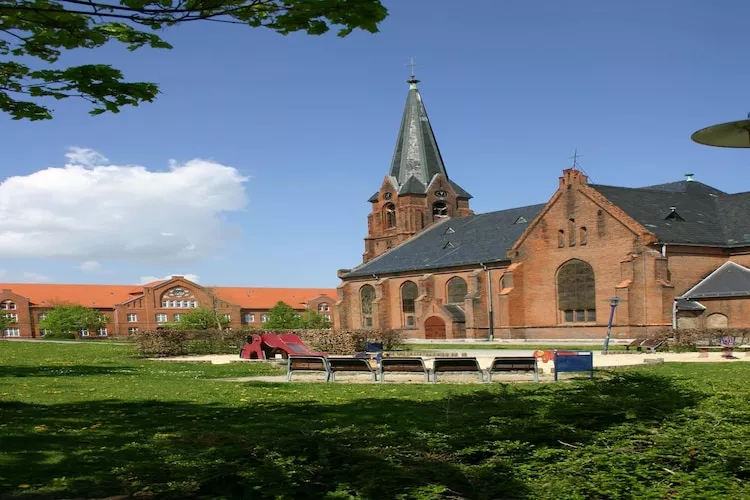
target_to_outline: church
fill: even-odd
[[[611,330],[614,338],[636,338],[662,328],[750,328],[750,192],[729,194],[695,180],[691,174],[676,182],[635,188],[592,184],[584,173],[575,167],[562,171],[558,188],[545,203],[475,215],[470,206],[471,195],[448,176],[416,79],[412,75],[390,171],[369,201],[372,208],[368,216],[363,263],[351,269],[341,269],[333,320],[337,328],[397,329],[407,338],[448,339],[578,339],[603,337],[616,298]]]

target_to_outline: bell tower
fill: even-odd
[[[417,86],[419,82],[414,76],[413,62],[407,98],[389,174],[385,178],[378,191],[369,198],[372,208],[368,218],[368,233],[365,239],[365,251],[362,262],[367,262],[410,238],[429,226],[446,218],[467,216],[473,214],[468,204],[472,196],[449,178],[446,170],[420,93]]]

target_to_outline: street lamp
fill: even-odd
[[[750,119],[746,119],[710,126],[699,130],[692,134],[691,139],[695,142],[704,145],[709,146],[731,148],[750,148]],[[750,113],[747,117],[750,118]]]
[[[615,311],[621,298],[617,297],[612,297],[609,299],[610,303],[611,309],[608,323],[606,336],[603,348],[603,352],[605,355],[608,351],[609,344],[611,336],[611,330]]]

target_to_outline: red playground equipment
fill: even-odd
[[[277,354],[281,354],[284,359],[291,355],[297,355],[327,357],[327,353],[314,351],[304,344],[300,338],[294,334],[262,334],[258,335],[252,335],[248,338],[248,342],[243,347],[240,352],[240,358],[245,359],[273,359]]]

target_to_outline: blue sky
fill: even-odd
[[[680,180],[689,171],[699,180],[729,192],[750,191],[750,151],[703,147],[690,141],[692,132],[707,125],[744,118],[749,110],[746,21],[750,16],[750,4],[736,0],[721,1],[721,6],[695,1],[626,2],[476,1],[470,9],[448,0],[385,1],[390,13],[379,34],[355,33],[343,39],[331,34],[318,37],[296,34],[284,37],[267,30],[212,24],[195,24],[166,31],[163,36],[176,47],[170,51],[145,49],[130,53],[117,46],[65,55],[64,63],[109,62],[123,70],[129,79],[159,82],[162,94],[155,103],[127,109],[117,115],[89,116],[84,102],[54,102],[55,119],[47,122],[16,122],[0,116],[0,175],[26,176],[51,167],[63,167],[70,146],[93,149],[118,166],[139,165],[152,172],[168,172],[170,158],[181,164],[196,159],[237,169],[248,201],[243,209],[214,214],[214,218],[180,214],[179,204],[163,207],[153,200],[134,206],[141,214],[174,211],[173,224],[161,233],[180,236],[196,220],[217,225],[209,235],[213,247],[194,258],[176,255],[167,244],[161,254],[118,253],[88,246],[58,230],[60,242],[32,252],[6,251],[1,263],[5,281],[38,280],[79,283],[137,283],[141,277],[186,273],[199,275],[201,283],[246,286],[337,286],[336,270],[360,264],[366,230],[367,201],[387,173],[407,92],[408,58],[414,56],[421,90],[449,175],[473,195],[472,209],[482,212],[547,201],[556,188],[557,179],[577,147],[581,166],[594,183],[637,186]],[[93,225],[100,223],[109,206],[82,194],[80,187],[68,190],[64,205]],[[119,242],[109,223],[87,229],[86,240]],[[47,199],[36,190],[22,201],[30,207]],[[52,247],[73,248],[82,243],[81,252],[52,251]],[[172,185],[165,195],[180,197],[179,185]],[[136,239],[139,225],[125,214]],[[216,188],[238,193],[217,180]]]

